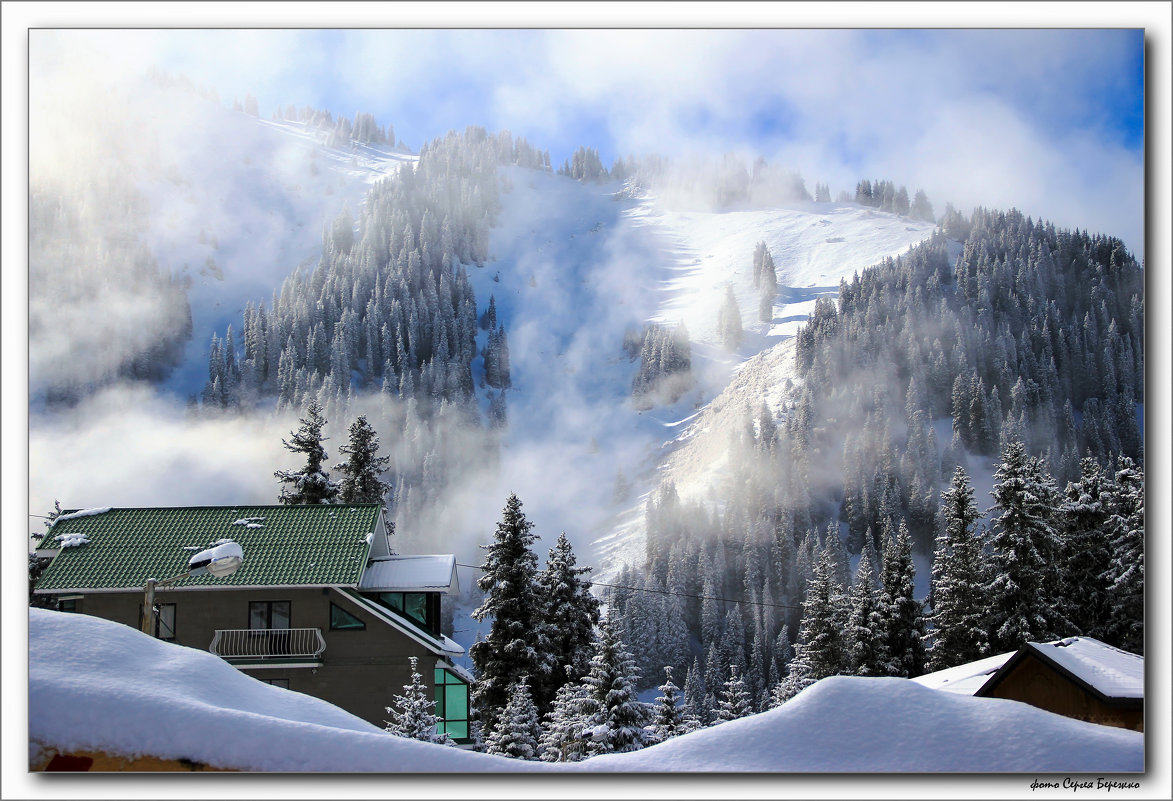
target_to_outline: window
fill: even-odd
[[[249,603],[249,629],[290,629],[290,601],[260,601]]]
[[[57,607],[59,611],[66,612],[75,613],[79,611],[79,598],[75,597],[63,598],[58,601]]]
[[[458,742],[470,742],[469,725],[469,688],[467,683],[453,672],[438,666],[434,673],[436,710],[435,714],[442,719],[437,728],[439,733],[447,733]]]
[[[364,630],[366,627],[364,622],[343,608],[331,602],[330,607],[330,619],[329,630]]]
[[[291,643],[290,629],[291,613],[291,605],[289,601],[257,601],[249,603],[249,629],[254,631],[251,636],[255,639],[251,646],[259,651],[259,655],[278,656],[290,653]]]
[[[156,637],[159,639],[173,641],[176,639],[176,603],[167,603],[165,604],[156,604],[158,611],[156,618]]]
[[[439,627],[439,595],[435,593],[411,592],[380,592],[374,597],[381,605],[396,612],[414,622],[425,629],[433,633],[438,633]]]

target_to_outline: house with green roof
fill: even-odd
[[[51,559],[35,585],[34,594],[51,597],[57,608],[117,621],[182,645],[212,652],[259,680],[319,697],[381,727],[387,719],[386,709],[410,681],[410,658],[417,658],[421,674],[433,685],[443,729],[459,742],[469,740],[469,674],[453,661],[464,649],[442,632],[441,597],[459,591],[454,555],[395,555],[390,545],[388,528],[379,504],[84,509],[61,514],[40,540],[38,554]],[[233,574],[219,578],[208,574],[183,577],[194,554],[229,541],[239,544],[244,560]],[[152,609],[145,609],[147,579],[157,579]]]

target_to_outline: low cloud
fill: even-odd
[[[165,506],[275,503],[279,490],[273,471],[296,467],[296,457],[283,449],[281,442],[297,425],[296,415],[273,413],[211,419],[188,415],[181,406],[145,387],[116,387],[101,392],[69,411],[48,416],[32,415],[29,427],[29,512],[43,515],[57,498],[65,509],[105,506]]]

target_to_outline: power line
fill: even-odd
[[[756,606],[787,609],[802,609],[801,606],[752,601],[741,599],[732,599],[683,593],[622,585],[591,581],[592,586],[596,586],[630,590],[638,592],[643,592],[704,600],[714,600],[727,603],[733,603]],[[459,567],[464,567],[483,571],[483,567],[461,563],[455,563]]]

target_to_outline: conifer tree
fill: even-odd
[[[382,481],[381,477],[387,470],[390,460],[390,456],[378,456],[379,439],[364,415],[360,415],[349,428],[349,442],[338,449],[348,460],[334,467],[344,476],[339,483],[339,501],[343,503],[383,503],[392,487],[389,483]]]
[[[539,756],[539,742],[542,732],[537,711],[527,686],[527,677],[521,676],[509,689],[509,701],[486,739],[487,753],[527,760],[536,760]]]
[[[744,717],[753,713],[753,703],[741,673],[737,665],[730,665],[730,673],[728,678],[722,686],[716,717],[716,722],[724,722]]]
[[[653,726],[653,731],[658,742],[662,742],[686,732],[687,728],[685,721],[685,710],[681,703],[679,688],[672,682],[672,666],[664,666],[665,682],[658,687],[662,695],[656,698],[656,711]]]
[[[744,675],[746,668],[746,641],[745,630],[740,605],[735,603],[727,613],[724,633],[721,641],[722,661],[723,665],[727,667],[733,665],[737,667],[740,673]]]
[[[470,647],[470,653],[477,675],[473,701],[480,713],[486,731],[492,731],[509,698],[509,688],[525,676],[544,682],[553,668],[548,633],[542,613],[543,607],[538,581],[537,558],[530,548],[537,538],[522,511],[522,503],[514,493],[508,498],[491,544],[484,547],[487,554],[477,586],[485,594],[483,604],[472,613],[477,621],[492,616],[493,622],[488,637]]]
[[[777,675],[772,678],[770,685],[772,689],[786,673],[793,656],[793,647],[790,641],[789,628],[783,623],[775,640],[773,648],[773,664],[776,668]]]
[[[717,695],[727,669],[727,663],[719,640],[715,640],[706,651],[703,681],[706,692],[704,704],[707,711],[711,714],[715,712],[717,701]]]
[[[1007,444],[995,473],[993,517],[993,532],[990,543],[993,578],[991,583],[990,630],[992,652],[1013,651],[1030,641],[1047,642],[1060,636],[1055,621],[1060,600],[1056,591],[1057,563],[1059,552],[1052,521],[1056,504],[1054,488],[1048,487],[1039,462],[1028,455],[1021,441]]]
[[[544,718],[545,723],[539,743],[540,759],[546,762],[576,762],[587,756],[587,743],[590,733],[587,729],[587,716],[593,705],[588,686],[580,682],[566,682],[557,692],[551,709]]]
[[[743,334],[742,318],[731,286],[727,286],[723,301],[718,313],[717,330],[723,347],[727,350],[734,351],[740,346]]]
[[[843,638],[845,619],[842,590],[835,582],[829,553],[824,549],[814,567],[814,575],[808,583],[807,596],[803,603],[803,614],[797,642],[794,646],[794,655],[790,662],[788,675],[775,688],[773,696],[774,705],[778,705],[793,697],[807,687],[823,678],[842,673],[846,666]]]
[[[879,609],[883,628],[881,634],[888,662],[884,671],[886,675],[910,678],[924,673],[925,653],[923,640],[925,629],[922,603],[914,598],[914,583],[915,569],[911,557],[911,542],[907,528],[902,519],[895,536],[891,536],[891,526],[886,527],[880,590]]]
[[[605,618],[600,624],[600,634],[589,672],[582,682],[589,688],[589,697],[594,703],[587,719],[586,729],[592,733],[586,747],[589,755],[638,750],[649,743],[649,734],[645,729],[649,716],[644,704],[639,702],[636,691],[637,672],[634,661],[611,621]]]
[[[591,567],[578,567],[570,542],[564,531],[549,552],[545,569],[538,577],[537,582],[543,606],[542,619],[550,634],[550,654],[555,664],[548,680],[534,690],[540,708],[548,706],[558,689],[568,681],[578,681],[588,670],[595,637],[594,632],[599,620],[599,603],[591,591],[591,583],[585,576],[591,571]]]
[[[1112,554],[1112,563],[1105,575],[1111,582],[1109,587],[1111,607],[1110,640],[1125,650],[1144,655],[1144,584],[1145,580],[1144,523],[1145,496],[1144,491],[1144,474],[1128,456],[1122,456],[1118,459],[1113,490],[1112,515],[1110,523]]]
[[[703,677],[698,658],[694,656],[692,664],[687,674],[684,689],[684,704],[686,716],[696,721],[698,727],[708,725],[710,719],[708,710],[705,703],[705,690]]]
[[[848,598],[849,610],[845,636],[847,643],[847,666],[853,675],[868,676],[882,675],[887,660],[880,634],[881,619],[878,607],[878,594],[874,581],[874,574],[869,555],[866,550],[861,556]]]
[[[976,660],[989,653],[989,635],[986,628],[990,577],[982,540],[977,530],[979,516],[969,478],[963,467],[957,466],[950,487],[942,493],[941,505],[942,526],[934,557],[931,591],[932,613],[928,619],[932,626],[927,654],[927,668],[934,671]]]
[[[291,440],[282,440],[284,447],[291,452],[305,454],[307,464],[298,471],[276,471],[274,475],[283,485],[279,498],[280,503],[289,505],[333,503],[339,492],[338,486],[321,467],[328,456],[322,444],[325,439],[322,435],[322,429],[326,422],[319,404],[312,400],[307,406],[305,417],[299,420],[300,428],[291,434]]]
[[[387,722],[385,730],[398,736],[434,743],[451,744],[451,739],[447,733],[437,733],[437,726],[442,720],[434,714],[436,704],[417,669],[418,657],[409,657],[411,673],[410,683],[404,686],[404,693],[395,697],[392,702],[394,706],[385,708],[391,719]]]

